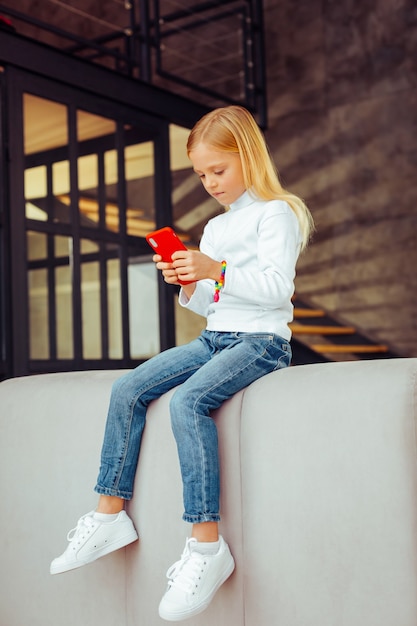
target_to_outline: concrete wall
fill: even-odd
[[[269,119],[267,137],[285,185],[303,196],[311,208],[317,224],[317,232],[311,246],[300,262],[297,284],[298,295],[335,313],[337,318],[355,324],[370,337],[385,343],[402,355],[417,356],[417,183],[417,6],[413,0],[300,0],[264,0],[265,10]]]

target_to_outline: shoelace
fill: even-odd
[[[92,514],[86,514],[78,520],[77,526],[69,531],[67,535],[67,540],[70,542],[78,537],[82,532],[87,530],[92,527],[95,523],[95,521],[91,515]]]
[[[192,545],[197,541],[191,538],[187,540],[186,545],[180,560],[173,564],[167,571],[168,585],[169,589],[174,586],[186,592],[194,590],[198,585],[198,581],[204,571],[204,567],[206,563],[205,555],[196,552],[192,552]]]

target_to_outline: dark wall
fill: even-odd
[[[414,0],[279,0],[264,0],[265,10],[269,119],[267,138],[286,186],[305,197],[315,217],[317,230],[313,243],[300,262],[297,285],[299,295],[334,312],[339,319],[355,324],[370,337],[388,344],[392,350],[406,356],[417,356],[417,35],[417,6]]]

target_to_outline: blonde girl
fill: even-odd
[[[116,381],[112,390],[101,457],[101,466],[95,490],[100,496],[97,508],[80,519],[65,552],[51,563],[51,573],[55,574],[79,567],[136,540],[136,531],[124,508],[125,501],[131,499],[147,408],[150,402],[175,387],[170,406],[172,429],[177,445],[183,485],[184,521],[193,525],[180,560],[168,570],[168,585],[159,605],[159,615],[167,621],[180,621],[198,614],[208,606],[218,589],[234,571],[235,563],[228,545],[219,532],[220,473],[216,424],[211,415],[224,401],[265,374],[289,366],[291,358],[289,323],[292,319],[295,268],[298,256],[307,243],[313,226],[311,215],[301,199],[282,188],[262,134],[251,114],[243,107],[231,106],[212,111],[201,119],[191,131],[187,145],[187,152],[194,170],[207,192],[227,209],[207,223],[198,249],[174,252],[171,263],[164,263],[157,254],[153,259],[167,283],[178,285],[183,282],[179,296],[180,305],[206,318],[206,327],[199,337],[186,345],[172,348],[157,355]]]

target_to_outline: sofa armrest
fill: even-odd
[[[242,437],[241,452],[244,520],[245,571],[248,580],[245,586],[246,623],[267,626],[274,623],[289,626],[359,626],[394,626],[415,626],[417,622],[417,463],[415,431],[417,358],[393,360],[322,364],[291,368],[271,374],[254,383],[246,392],[242,410]]]

